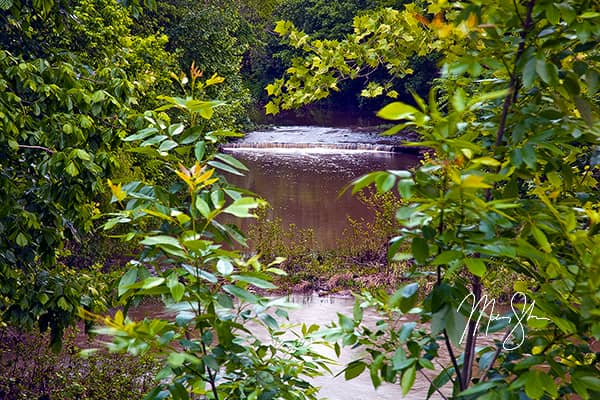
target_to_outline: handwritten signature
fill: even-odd
[[[533,315],[533,310],[535,306],[535,301],[528,305],[528,300],[525,294],[521,292],[515,292],[512,297],[510,303],[512,315],[501,316],[500,314],[494,314],[496,299],[489,299],[487,295],[483,295],[478,301],[474,293],[470,293],[462,300],[457,309],[458,313],[468,299],[472,299],[472,304],[469,316],[469,320],[473,320],[473,318],[477,313],[476,320],[475,331],[477,331],[485,311],[489,308],[489,316],[485,332],[487,337],[491,322],[502,320],[508,320],[508,325],[512,324],[514,317],[516,320],[515,324],[505,337],[502,343],[503,349],[508,351],[517,349],[524,343],[525,337],[525,329],[523,323],[531,319],[542,320],[551,320],[545,317],[540,317]],[[464,341],[468,333],[468,324],[463,331],[459,344]],[[517,300],[521,300],[522,310],[518,307],[514,307]],[[514,344],[511,338],[514,338]]]

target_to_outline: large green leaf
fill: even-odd
[[[254,304],[258,303],[259,299],[257,296],[240,287],[232,285],[224,285],[223,288],[224,291],[236,297],[240,300],[244,301],[248,303]]]
[[[361,374],[365,369],[367,365],[366,363],[361,360],[357,360],[352,362],[344,369],[344,376],[346,380],[350,380],[355,378]]]
[[[262,278],[247,274],[241,274],[239,275],[231,275],[232,280],[237,281],[248,283],[262,289],[273,289],[277,287],[270,282]]]
[[[376,115],[380,117],[389,120],[394,120],[413,119],[415,114],[421,114],[416,108],[407,104],[399,102],[392,102],[380,110]]]
[[[248,197],[243,197],[236,200],[231,204],[224,209],[223,212],[242,218],[254,217],[255,215],[249,212],[252,209],[257,208],[261,203],[256,199]]]

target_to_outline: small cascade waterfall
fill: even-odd
[[[403,146],[403,137],[383,137],[378,134],[379,130],[375,129],[359,128],[354,129],[310,126],[282,126],[264,130],[259,130],[247,133],[243,139],[222,145],[222,150],[229,151],[246,151],[269,150],[283,152],[328,153],[342,152],[344,153],[365,152],[394,153],[414,153],[419,151],[413,147]]]
[[[386,144],[366,143],[291,143],[269,142],[247,142],[244,141],[240,142],[229,143],[222,146],[222,149],[227,151],[262,149],[287,149],[291,150],[298,149],[319,149],[340,150],[349,151],[372,152],[400,152],[405,150],[400,147]]]

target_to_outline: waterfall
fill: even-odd
[[[228,151],[260,149],[324,149],[369,152],[384,152],[391,153],[406,152],[407,148],[392,145],[369,143],[292,143],[270,142],[234,142],[221,145],[222,150]]]

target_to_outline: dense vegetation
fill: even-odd
[[[3,337],[14,337],[16,329],[48,331],[50,346],[59,351],[65,330],[82,319],[102,327],[95,332],[113,336],[110,350],[148,355],[160,365],[146,398],[317,399],[318,392],[309,379],[328,370],[328,359],[312,349],[314,342],[331,346],[339,355],[340,345],[363,347],[366,355],[345,367],[348,380],[368,369],[374,385],[397,381],[406,394],[419,373],[431,380],[428,396],[498,399],[578,397],[593,398],[600,393],[598,349],[600,330],[598,139],[600,10],[594,1],[477,2],[353,0],[205,1],[40,0],[0,0],[0,325]],[[432,151],[414,170],[375,172],[353,182],[353,193],[373,184],[387,204],[398,209],[393,223],[388,208],[375,228],[382,238],[391,235],[388,258],[413,267],[409,279],[429,279],[434,285],[422,289],[413,281],[389,294],[385,289],[362,293],[351,317],[341,315],[327,330],[305,325],[294,338],[282,335],[289,304],[261,295],[277,288],[272,282],[303,263],[305,250],[267,239],[263,245],[270,246],[265,262],[230,249],[247,241],[230,218],[250,218],[264,201],[228,183],[224,173],[242,174],[246,167],[230,156],[218,152],[218,144],[249,123],[250,105],[264,102],[270,114],[330,98],[327,107],[381,108],[379,116],[397,123],[387,134],[411,128]],[[69,251],[103,233],[122,239],[133,256],[127,267],[105,275],[104,265],[77,265]],[[492,320],[486,298],[498,276],[517,276],[513,289],[518,293],[511,318]],[[155,296],[169,309],[169,315],[137,321],[127,318],[127,309]],[[72,396],[94,396],[94,377],[71,378],[47,366],[57,379],[71,380]],[[5,395],[50,396],[3,376],[0,388]],[[477,333],[489,321],[490,329],[507,332],[495,345],[477,346]],[[362,322],[367,306],[382,314],[375,328]],[[108,379],[114,369],[96,364],[99,379]],[[415,314],[423,324],[397,322],[403,314]],[[116,245],[107,238],[100,253],[114,252]],[[99,353],[81,366],[110,359]],[[441,352],[448,352],[450,361],[439,370]],[[109,307],[121,307],[112,317],[102,317]],[[251,326],[267,331],[266,342]],[[378,252],[367,240],[363,251]],[[353,249],[341,255],[352,261]]]
[[[379,67],[406,73],[410,55],[440,51],[442,74],[426,100],[416,93],[411,103],[392,102],[379,111],[380,117],[400,123],[386,133],[393,134],[408,127],[417,131],[423,139],[415,144],[429,147],[434,153],[428,161],[412,171],[375,172],[355,181],[353,191],[374,183],[382,193],[396,188],[406,203],[396,214],[402,228],[392,242],[390,258],[412,260],[416,272],[436,276],[436,284],[417,307],[417,284],[408,284],[390,296],[385,291],[364,294],[352,318],[340,317],[338,326],[323,334],[346,344],[364,346],[370,356],[352,362],[345,371],[348,379],[368,368],[374,385],[399,381],[406,393],[412,386],[417,372],[435,368],[443,350],[451,359],[431,381],[429,396],[436,392],[445,397],[500,399],[507,398],[559,398],[576,394],[583,398],[594,398],[600,389],[598,354],[594,342],[599,339],[598,222],[598,98],[600,11],[594,2],[554,2],[530,0],[519,4],[488,2],[430,2],[426,14],[413,3],[402,10],[386,9],[354,19],[354,33],[342,41],[317,41],[288,22],[278,22],[277,31],[295,47],[308,53],[304,59],[296,59],[286,76],[267,87],[275,97],[266,110],[274,112],[328,96],[339,80],[358,77],[366,71]],[[512,310],[507,318],[495,319],[492,299],[487,298],[490,275],[516,273]],[[369,305],[380,309],[382,317],[377,329],[362,325],[362,308]],[[493,345],[477,346],[478,331],[506,330],[503,339]],[[414,323],[394,324],[403,314],[417,314],[431,329],[420,328]],[[371,90],[387,92],[385,84],[373,84]],[[440,388],[451,381],[451,392]]]

